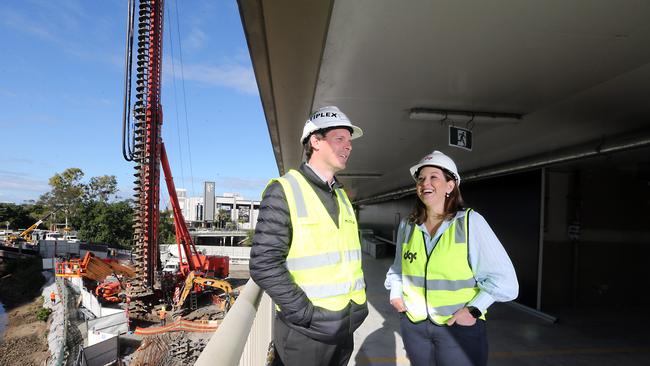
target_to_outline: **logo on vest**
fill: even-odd
[[[417,260],[417,253],[415,252],[411,252],[407,250],[404,254],[403,256],[404,260],[408,260],[410,264],[411,262],[412,264],[413,260]]]

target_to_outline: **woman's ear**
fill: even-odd
[[[455,179],[454,181],[453,179],[446,182],[447,184],[448,189],[447,189],[446,193],[449,194],[452,192],[456,184]]]

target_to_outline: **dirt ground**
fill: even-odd
[[[37,311],[42,307],[43,301],[41,297],[36,298],[38,299],[7,311],[8,322],[3,340],[0,344],[0,365],[42,366],[49,356],[47,340],[48,326],[49,323],[41,321],[36,318]]]

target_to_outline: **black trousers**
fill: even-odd
[[[320,366],[343,366],[347,365],[354,347],[353,335],[352,334],[335,344],[329,344],[318,341],[306,336],[299,332],[290,328],[281,320],[277,318],[274,321],[273,336],[273,340],[275,347],[275,355],[274,366],[303,366],[307,365]]]
[[[418,323],[412,323],[404,312],[400,316],[400,325],[402,337],[406,352],[413,366],[483,366],[487,365],[488,348],[486,326],[485,321],[479,319],[474,326],[463,326],[456,324],[452,326],[439,326],[428,320]]]

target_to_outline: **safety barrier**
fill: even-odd
[[[251,278],[248,282],[224,320],[210,340],[195,364],[197,366],[205,366],[214,365],[215,360],[219,360],[219,365],[232,366],[239,365],[243,366],[262,365],[267,365],[266,357],[272,333],[273,309],[273,304],[269,296],[260,289]]]
[[[64,280],[60,278],[55,278],[55,282],[57,286],[58,292],[60,295],[59,301],[61,306],[63,307],[63,328],[62,343],[58,353],[58,357],[56,360],[56,365],[59,366],[65,365],[67,362],[68,351],[67,348],[67,339],[68,317],[68,308],[67,303],[69,299],[69,292]]]
[[[136,327],[135,334],[142,335],[151,335],[164,333],[172,331],[202,332],[213,332],[217,330],[219,326],[217,322],[192,321],[184,320],[179,318],[174,321],[164,326],[142,328],[140,327]]]

